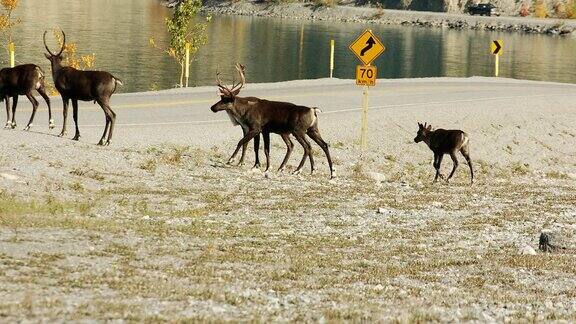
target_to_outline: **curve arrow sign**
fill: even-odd
[[[373,38],[374,37],[369,37],[369,38],[366,43],[366,46],[361,50],[360,55],[363,56],[367,51],[371,49],[376,42],[375,41]]]

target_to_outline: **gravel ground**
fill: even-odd
[[[558,35],[573,35],[576,28],[576,22],[572,19],[543,19],[527,17],[512,17],[508,16],[498,17],[472,16],[467,14],[381,9],[365,6],[342,5],[331,7],[317,6],[311,3],[304,3],[296,2],[276,4],[252,0],[244,0],[233,2],[213,0],[205,3],[203,10],[210,13],[257,16],[296,19],[338,21],[345,22],[356,22],[368,24],[409,25],[428,27],[490,30]]]
[[[325,158],[315,146],[317,170],[314,174],[252,170],[253,154],[250,149],[245,167],[224,164],[242,133],[222,113],[214,114],[207,108],[218,99],[214,87],[114,95],[111,102],[118,115],[117,131],[110,147],[97,147],[105,116],[92,102],[80,105],[81,141],[55,137],[60,129],[48,130],[46,107],[42,105],[32,132],[21,131],[30,112],[30,103],[20,100],[17,130],[1,130],[3,144],[0,149],[0,321],[158,320],[335,321],[347,320],[422,321],[509,321],[576,320],[576,275],[573,252],[520,254],[527,245],[535,249],[541,229],[558,232],[573,242],[576,229],[576,118],[576,89],[575,85],[487,78],[382,80],[370,90],[369,147],[362,155],[358,147],[361,93],[352,80],[323,79],[247,85],[242,94],[321,107],[320,130],[330,144],[338,176],[330,181]],[[412,142],[420,120],[442,128],[461,128],[469,133],[477,182],[469,187],[468,168],[462,163],[452,183],[433,183],[432,154],[425,145]],[[272,135],[272,165],[277,168],[285,149],[280,137]],[[297,147],[290,161],[290,172],[303,153]],[[57,123],[61,122],[61,102],[53,97]],[[451,169],[451,159],[444,159],[443,172]]]

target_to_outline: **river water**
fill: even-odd
[[[248,82],[266,82],[327,77],[329,73],[329,39],[334,39],[336,44],[334,76],[338,78],[353,78],[358,61],[347,46],[366,28],[371,28],[386,46],[386,50],[376,61],[379,78],[394,78],[491,76],[494,68],[493,57],[489,52],[489,45],[492,39],[503,39],[504,53],[500,59],[500,76],[513,78],[576,83],[576,38],[465,30],[432,29],[413,27],[271,19],[254,17],[214,16],[208,26],[208,42],[197,54],[191,66],[191,85],[213,85],[216,68],[220,67],[224,76],[232,77],[234,61],[246,64]],[[22,20],[15,30],[18,63],[35,63],[50,71],[42,43],[42,31],[58,26],[66,31],[68,40],[76,42],[80,53],[97,55],[95,69],[108,70],[126,83],[121,91],[130,92],[172,88],[179,80],[179,67],[172,59],[160,51],[149,46],[149,37],[154,37],[160,46],[168,42],[163,19],[170,14],[170,10],[162,7],[157,0],[44,0],[39,1],[21,1],[15,15]],[[6,53],[1,58],[2,66],[6,66],[8,58]]]

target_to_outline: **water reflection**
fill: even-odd
[[[475,75],[491,75],[493,71],[493,57],[489,53],[489,44],[492,39],[504,39],[504,54],[501,58],[501,75],[507,77],[576,83],[576,39],[545,36],[476,31],[466,31],[326,22],[315,22],[244,17],[214,16],[208,28],[208,44],[200,50],[191,67],[191,85],[212,85],[217,65],[232,78],[233,63],[239,61],[246,65],[248,82],[272,82],[295,79],[327,77],[329,73],[329,45],[332,38],[336,41],[334,77],[353,78],[357,60],[347,47],[364,28],[371,28],[383,41],[388,50],[376,61],[380,78],[398,78],[442,76],[463,77]],[[179,70],[171,58],[149,46],[148,39],[153,36],[158,44],[165,46],[168,40],[163,22],[169,11],[159,5],[157,0],[125,0],[121,1],[103,0],[43,0],[45,1],[22,1],[16,15],[23,20],[16,31],[17,63],[31,62],[39,64],[49,72],[48,61],[43,57],[42,32],[54,26],[62,27],[72,41],[76,41],[82,53],[96,53],[96,68],[109,71],[125,80],[123,91],[140,91],[173,87],[178,80]],[[3,55],[2,64],[7,65],[7,56]]]

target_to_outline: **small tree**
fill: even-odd
[[[180,77],[179,86],[184,87],[184,76],[186,63],[186,44],[190,45],[190,59],[194,56],[200,47],[205,44],[207,39],[206,32],[206,23],[195,23],[193,22],[202,5],[202,0],[182,0],[175,8],[174,12],[171,18],[166,18],[166,25],[168,33],[170,37],[170,47],[162,50],[176,61],[180,66]],[[158,48],[155,42],[154,38],[150,38],[150,43],[153,47]],[[206,21],[210,21],[210,16]]]
[[[18,19],[14,19],[12,13],[17,8],[19,0],[1,0],[0,2],[5,12],[0,15],[0,31],[6,38],[9,48],[13,42],[12,33],[13,27],[21,21]]]

